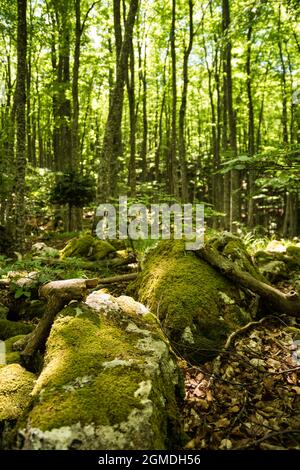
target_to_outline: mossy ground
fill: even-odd
[[[240,325],[249,321],[250,317],[242,307],[242,297],[239,290],[230,282],[193,253],[185,251],[184,243],[180,241],[165,241],[159,243],[156,248],[150,250],[147,256],[143,270],[139,277],[130,287],[130,292],[137,292],[140,301],[146,304],[158,317],[175,350],[177,350],[190,360],[198,362],[216,354],[223,344],[229,333]],[[183,341],[182,336],[187,327],[191,333],[193,338],[190,343]]]

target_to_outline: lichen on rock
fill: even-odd
[[[67,306],[57,318],[52,328],[47,344],[44,368],[36,383],[33,392],[33,405],[19,425],[18,447],[25,449],[160,449],[170,448],[180,439],[179,412],[177,400],[181,392],[181,376],[178,370],[175,357],[170,353],[167,342],[155,321],[150,321],[138,302],[134,311],[134,300],[126,300],[127,310],[120,305],[125,305],[124,297],[120,301],[101,291],[90,294],[84,302],[75,307]]]

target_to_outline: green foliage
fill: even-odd
[[[50,202],[53,204],[67,205],[74,207],[82,207],[90,203],[95,197],[95,189],[96,183],[94,178],[89,175],[84,175],[74,172],[69,172],[61,175],[56,183],[52,188],[50,194]]]

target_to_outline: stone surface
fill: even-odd
[[[36,383],[33,391],[34,403],[18,430],[17,446],[22,449],[159,449],[172,448],[181,438],[178,402],[181,398],[182,390],[182,379],[174,356],[169,350],[168,343],[161,332],[156,318],[144,306],[125,296],[115,298],[101,291],[90,294],[84,303],[66,307],[57,318],[53,326],[47,344],[44,368]]]

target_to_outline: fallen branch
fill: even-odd
[[[99,281],[99,283],[98,287],[100,287],[103,285],[129,281],[137,279],[138,273],[129,273],[131,274],[127,274],[110,277],[105,278],[101,278]]]
[[[40,320],[36,328],[28,337],[25,348],[21,353],[22,362],[27,369],[34,370],[34,361],[36,352],[44,348],[45,344],[50,332],[55,317],[62,309],[62,308],[72,300],[82,300],[85,296],[88,289],[96,287],[98,283],[98,279],[70,279],[72,280],[54,281],[46,284],[41,287],[39,293],[41,297],[47,299],[44,316]]]
[[[248,273],[241,270],[233,263],[217,252],[217,251],[206,246],[195,253],[218,270],[232,281],[246,288],[259,295],[262,299],[266,300],[269,306],[273,308],[274,311],[293,316],[300,316],[300,302],[298,294],[295,291],[285,294],[270,285],[256,279]]]

